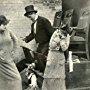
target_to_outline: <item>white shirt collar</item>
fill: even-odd
[[[38,16],[36,13],[35,20],[36,21],[38,17]]]

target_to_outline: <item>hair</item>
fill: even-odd
[[[4,15],[0,15],[0,26],[3,24],[4,25],[8,23],[8,21]]]

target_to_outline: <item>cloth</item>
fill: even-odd
[[[44,78],[42,88],[42,90],[66,90],[65,81],[65,60],[63,52],[52,50],[54,51],[49,51],[48,58],[47,57],[48,62],[47,60],[45,71],[44,74]]]
[[[22,86],[21,79],[20,75],[17,69],[12,57],[13,48],[15,48],[16,40],[14,36],[11,32],[6,29],[4,32],[5,33],[0,33],[0,90],[22,90]]]
[[[36,28],[37,20],[34,24],[34,32],[36,35]]]
[[[65,84],[65,80],[63,80],[59,78],[52,78],[54,79],[50,78],[45,78],[43,83],[44,87],[42,87],[42,90],[66,90]]]
[[[66,36],[65,38],[61,33],[60,30],[56,30],[53,34],[50,40],[49,47],[49,53],[48,53],[46,66],[44,74],[44,80],[42,88],[42,90],[66,90],[65,81],[65,60],[64,51],[68,49],[69,43],[70,42],[66,40]],[[63,36],[62,37],[62,38],[59,37]]]
[[[49,50],[49,53],[48,53],[46,66],[44,74],[44,78],[60,78],[64,79],[65,77],[65,66],[64,68],[65,64],[65,60],[64,53],[59,51],[53,50]]]
[[[67,36],[64,36],[61,31],[57,29],[53,34],[50,40],[50,44],[48,45],[50,45],[49,49],[52,50],[59,50],[61,47],[62,51],[66,51],[68,49],[70,41],[70,37],[68,33]]]
[[[36,35],[36,27],[38,15],[36,15],[35,19],[34,28],[34,32]]]

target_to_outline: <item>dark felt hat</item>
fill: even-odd
[[[34,6],[32,5],[28,5],[30,6],[26,6],[25,9],[26,13],[23,15],[26,16],[31,13],[33,12],[37,13],[37,10],[34,10]]]
[[[10,20],[7,19],[4,15],[0,15],[0,24],[4,24],[4,25],[8,24]]]

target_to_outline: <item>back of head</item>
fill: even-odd
[[[6,25],[9,21],[9,19],[8,21],[4,15],[0,15],[0,25],[3,25],[1,24]]]

